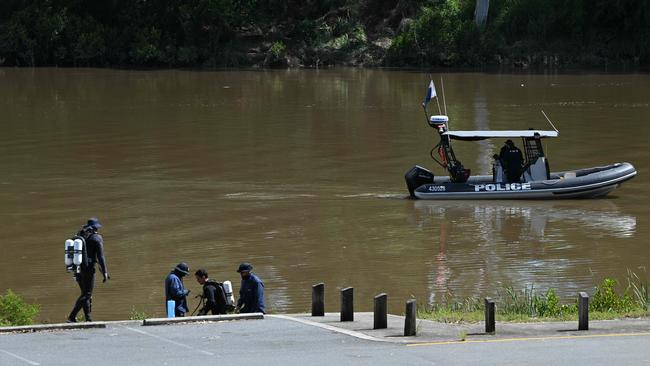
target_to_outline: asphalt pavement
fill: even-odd
[[[189,364],[274,365],[515,365],[581,364],[590,365],[635,365],[650,364],[650,327],[647,320],[612,323],[594,322],[590,324],[594,331],[574,332],[562,323],[544,323],[533,330],[518,333],[515,327],[499,336],[499,323],[496,335],[488,335],[468,329],[451,326],[445,336],[432,336],[435,327],[443,328],[448,325],[432,322],[419,324],[420,337],[400,337],[395,327],[403,323],[403,317],[392,317],[388,329],[380,333],[367,326],[368,315],[355,315],[355,322],[342,324],[332,315],[316,319],[304,315],[282,316],[267,316],[263,319],[145,326],[140,322],[107,323],[105,328],[42,331],[31,333],[0,334],[0,365],[166,365]],[[524,323],[521,329],[533,329]],[[480,328],[480,323],[472,326]]]

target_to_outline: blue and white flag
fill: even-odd
[[[427,107],[425,106],[435,97],[437,97],[436,91],[433,80],[431,80],[427,91],[427,95],[426,95],[423,103],[422,104],[423,107]]]

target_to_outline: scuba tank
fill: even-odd
[[[231,282],[227,280],[223,282],[223,288],[225,293],[226,301],[226,305],[229,307],[233,307],[234,309],[235,303],[235,302],[233,294],[232,286]]]
[[[74,240],[74,249],[73,264],[78,267],[83,263],[83,258],[84,242],[81,238],[77,238],[75,239]]]
[[[66,266],[66,268],[70,268],[71,267],[73,263],[74,249],[74,241],[71,239],[67,239],[65,242],[65,251],[64,262]]]
[[[69,272],[80,273],[82,265],[84,265],[88,262],[86,250],[85,238],[81,235],[85,233],[81,232],[78,234],[73,236],[65,241],[65,253],[64,262],[66,266],[66,270]]]

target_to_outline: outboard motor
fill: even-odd
[[[434,182],[434,174],[430,171],[417,165],[412,168],[405,174],[405,178],[406,182],[410,195],[410,197],[415,198],[414,191],[423,184],[432,183]]]

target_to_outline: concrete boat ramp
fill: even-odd
[[[143,321],[102,322],[32,326],[16,329],[2,328],[0,335],[0,365],[166,365],[200,363],[204,364],[289,365],[454,365],[478,364],[489,365],[519,364],[536,365],[560,364],[617,365],[650,364],[650,319],[630,319],[611,321],[591,321],[589,331],[577,331],[577,322],[527,323],[497,323],[496,334],[484,334],[484,324],[449,324],[418,320],[416,337],[403,337],[404,317],[388,315],[388,328],[373,330],[373,313],[355,313],[353,322],[340,322],[339,313],[327,313],[321,317],[312,317],[308,314],[276,315],[249,314],[178,319],[150,319]]]

